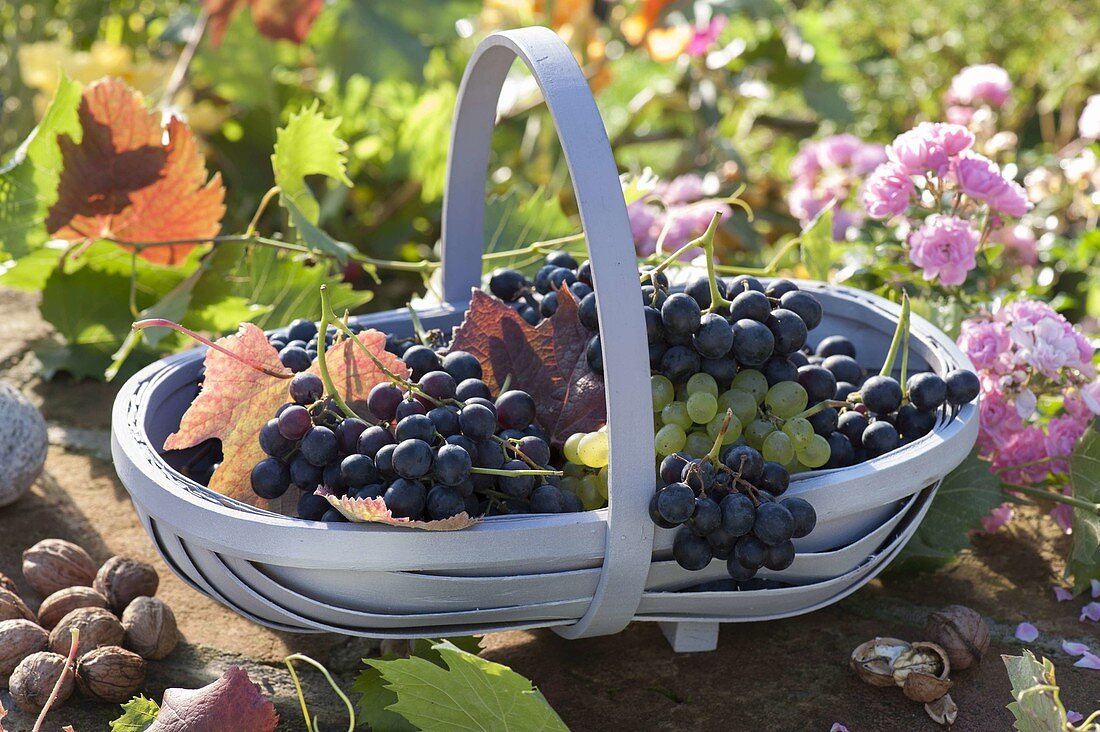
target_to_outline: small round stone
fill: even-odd
[[[46,422],[35,406],[15,387],[5,382],[0,382],[0,424],[5,425],[0,431],[0,506],[11,504],[27,492],[42,471],[48,446]]]

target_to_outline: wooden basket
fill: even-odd
[[[161,447],[193,399],[205,349],[196,349],[161,360],[138,373],[122,387],[113,409],[112,448],[117,470],[147,531],[167,564],[191,586],[254,621],[281,630],[386,637],[442,636],[548,626],[567,638],[616,633],[632,620],[659,621],[677,650],[706,650],[716,644],[718,623],[771,619],[808,612],[838,600],[864,585],[900,551],[924,515],[941,479],[965,458],[977,439],[977,404],[965,405],[954,417],[941,417],[932,433],[887,454],[852,467],[794,475],[788,493],[813,503],[819,518],[814,532],[797,542],[795,564],[777,576],[793,587],[741,592],[676,591],[726,576],[722,561],[700,572],[684,571],[671,560],[672,531],[655,529],[646,511],[655,478],[648,356],[633,243],[619,181],[603,124],[584,77],[567,48],[550,29],[532,28],[492,34],[474,52],[458,95],[444,202],[442,287],[444,304],[419,311],[424,327],[449,329],[461,322],[472,288],[481,284],[485,180],[498,94],[516,56],[534,73],[553,116],[569,166],[590,251],[604,353],[609,439],[609,506],[605,509],[574,514],[495,516],[459,532],[427,532],[374,524],[328,524],[285,517],[231,500],[191,481],[176,470],[187,452],[162,454]],[[801,282],[822,301],[825,317],[816,333],[843,333],[854,342],[864,366],[882,364],[899,314],[897,305],[852,288]],[[912,316],[910,365],[942,373],[971,364],[948,337],[920,318]],[[413,332],[406,310],[396,310],[358,318],[360,324],[403,336]]]

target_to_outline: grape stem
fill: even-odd
[[[250,360],[187,328],[170,320],[159,318],[136,321],[132,326],[132,330],[139,331],[151,327],[165,327],[184,334],[214,350],[224,354],[253,369],[275,378],[284,379],[292,378],[293,374],[287,368],[280,372]]]
[[[889,352],[879,374],[881,376],[888,376],[892,373],[894,364],[902,343],[904,334],[908,328],[910,313],[910,304],[907,297],[903,297],[899,319],[891,343]]]
[[[724,438],[734,413],[728,408],[717,436],[711,449],[704,458],[714,464],[718,464],[718,460]]]
[[[1045,490],[1040,488],[1006,483],[1007,488],[1009,491],[1022,493],[1058,503],[1061,503],[1099,515],[1100,515],[1100,503],[1093,503],[1079,498]]]
[[[795,415],[789,419],[801,418],[805,419],[818,413],[827,408],[840,408],[848,406],[848,402],[836,400],[822,400],[822,401],[798,414]]]
[[[903,341],[901,356],[901,366],[899,382],[904,391],[907,378],[910,336],[910,318],[906,317],[905,321]],[[903,306],[908,317],[909,300],[907,292],[904,289],[902,293]]]
[[[679,258],[688,251],[694,248],[705,248],[705,240],[709,234],[712,250],[713,248],[713,236],[721,217],[721,212],[716,212],[706,231],[699,237],[690,241],[667,257],[653,268],[641,274],[640,281],[643,285],[648,280],[655,277],[670,266],[678,262]]]
[[[71,638],[69,653],[63,669],[54,686],[33,727],[33,732],[40,732],[48,714],[58,697],[61,689],[70,672],[74,671],[74,663],[78,649],[80,632],[78,628],[70,628]]]
[[[323,674],[326,680],[345,705],[349,715],[349,723],[348,732],[353,732],[356,720],[354,707],[349,699],[335,682],[329,672],[322,664],[303,654],[296,653],[288,656],[283,660],[290,674],[300,702],[306,726],[307,732],[319,732],[318,718],[314,717],[311,722],[308,708],[300,682],[292,661],[302,661],[311,665]]]
[[[723,297],[717,285],[717,280],[715,268],[714,236],[721,219],[722,212],[718,211],[714,215],[706,231],[701,238],[704,250],[711,301],[711,305],[706,312],[710,313],[724,307],[728,307],[731,303]]]
[[[536,476],[562,476],[563,472],[559,471],[540,469],[509,470],[477,467],[471,467],[470,472],[476,474],[500,476],[523,476],[527,475]]]
[[[346,417],[356,417],[357,415],[343,399],[332,380],[327,364],[327,349],[324,345],[328,326],[333,319],[337,328],[348,328],[345,324],[341,323],[338,318],[333,318],[326,284],[322,284],[320,288],[321,310],[321,319],[319,327],[319,334],[318,365],[320,376],[327,394],[334,400]]]

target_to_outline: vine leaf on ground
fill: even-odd
[[[1060,732],[1067,729],[1067,712],[1052,690],[1035,687],[1057,686],[1054,665],[1045,657],[1040,664],[1030,650],[1025,650],[1021,656],[1002,655],[1012,687],[1012,693],[1015,701],[1006,706],[1015,718],[1014,728],[1022,732]]]
[[[482,363],[486,383],[495,394],[507,377],[511,377],[510,387],[528,392],[536,402],[538,423],[547,431],[554,445],[560,445],[573,433],[595,431],[607,420],[603,379],[589,368],[586,356],[587,343],[593,335],[579,322],[577,302],[565,287],[559,293],[559,306],[554,315],[533,327],[507,305],[479,290],[474,290],[464,321],[455,330],[451,349],[470,352]]]
[[[235,15],[245,7],[250,7],[253,22],[259,31],[268,38],[275,40],[287,40],[300,44],[306,37],[315,19],[322,9],[324,4],[323,0],[203,0],[203,10],[208,14],[212,46],[216,48],[220,44],[227,27]]]
[[[144,732],[155,721],[160,710],[159,705],[140,694],[121,706],[124,711],[123,715],[110,723],[110,732]]]
[[[1089,587],[1092,580],[1100,580],[1100,515],[1075,506],[1072,519],[1072,546],[1066,570],[1074,578],[1074,591],[1079,592]],[[1074,449],[1069,461],[1073,496],[1100,505],[1100,420],[1094,420]]]
[[[420,521],[404,518],[394,517],[382,498],[369,499],[335,495],[323,488],[316,491],[351,522],[366,523],[378,523],[432,531],[451,531],[467,528],[479,521],[464,511],[454,516],[440,520]]]
[[[110,78],[96,82],[84,90],[78,112],[83,135],[79,143],[67,134],[59,138],[63,166],[58,186],[58,198],[49,211],[45,226],[50,234],[73,242],[108,238],[139,242],[207,239],[217,235],[224,212],[224,189],[219,173],[207,180],[206,163],[188,126],[175,116],[163,128],[160,113],[146,108],[141,94],[117,79]],[[187,243],[141,249],[138,255],[152,262],[171,265],[182,261],[197,244]]]
[[[263,505],[275,511],[293,511],[293,505],[260,499],[251,489],[249,476],[254,465],[265,457],[258,443],[259,430],[288,399],[288,380],[266,374],[211,348],[205,356],[205,376],[202,390],[183,416],[179,430],[166,439],[163,449],[172,450],[189,448],[213,437],[221,441],[224,459],[210,481],[209,489],[251,505]],[[348,339],[328,350],[327,362],[334,385],[351,407],[365,413],[365,400],[371,388],[387,379],[375,363]],[[277,353],[257,326],[246,322],[236,334],[219,339],[217,343],[250,362],[278,372],[290,373],[279,361]],[[393,373],[406,378],[409,370],[398,358],[384,350],[385,335],[371,329],[359,335],[360,341]],[[315,361],[308,371],[320,373]]]
[[[547,732],[568,729],[560,718],[530,681],[509,668],[464,651],[446,640],[433,646],[442,659],[443,666],[421,657],[392,660],[366,660],[368,665],[378,670],[389,690],[396,694],[397,701],[386,708],[403,717],[416,728],[448,732],[468,732],[472,730],[508,730],[512,732]]]
[[[981,519],[1005,500],[999,479],[991,471],[988,463],[978,458],[976,452],[972,452],[961,464],[944,479],[925,518],[891,569],[897,569],[909,566],[924,566],[940,564],[949,560],[969,545],[968,533],[981,528]]]
[[[233,665],[215,682],[198,689],[169,688],[165,691],[157,719],[147,728],[147,732],[185,732],[191,730],[232,730],[236,732],[274,732],[279,720],[274,704],[263,696],[245,671]]]

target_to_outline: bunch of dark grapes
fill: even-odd
[[[711,457],[695,458],[685,453],[676,453],[665,457],[660,466],[660,486],[651,499],[649,509],[652,520],[660,528],[677,529],[673,542],[673,557],[682,568],[695,571],[705,568],[714,559],[724,560],[731,578],[738,582],[748,582],[762,567],[776,572],[788,568],[794,560],[795,550],[792,540],[807,536],[816,525],[817,515],[810,503],[799,497],[780,498],[789,484],[789,473],[781,464],[764,460],[760,452],[746,445],[731,445],[722,452],[720,461]]]
[[[535,325],[545,318],[552,316],[558,310],[561,287],[567,287],[577,301],[582,303],[587,297],[591,302],[593,316],[595,311],[593,288],[590,263],[586,261],[580,264],[569,252],[559,251],[548,255],[532,281],[518,270],[505,268],[495,270],[490,276],[489,285],[490,292],[514,310],[531,325]]]
[[[938,416],[945,405],[956,408],[971,401],[978,396],[980,385],[974,372],[962,369],[951,371],[943,378],[932,372],[914,373],[906,379],[905,388],[893,375],[867,375],[856,360],[856,348],[849,339],[838,335],[824,338],[813,351],[805,350],[806,364],[799,368],[799,381],[809,390],[822,395],[832,390],[834,399],[845,404],[828,419],[835,429],[826,436],[832,453],[826,467],[843,467],[879,456],[926,435],[934,429]]]
[[[322,485],[334,495],[368,499],[381,498],[394,517],[438,521],[464,512],[471,516],[500,513],[551,513],[583,510],[576,495],[558,488],[556,475],[530,475],[531,470],[549,471],[551,452],[544,433],[535,421],[535,402],[525,391],[509,390],[492,399],[477,358],[466,352],[451,352],[444,356],[425,346],[411,346],[404,353],[414,381],[402,386],[387,382],[373,387],[366,404],[375,425],[358,418],[342,416],[324,395],[322,381],[313,374],[299,373],[290,382],[291,399],[260,432],[260,444],[267,456],[252,469],[252,489],[267,500],[283,495],[292,484],[303,492],[297,507],[300,518],[343,521],[343,516],[314,491]]]
[[[268,341],[279,353],[280,362],[294,373],[306,371],[317,358],[320,340],[318,324],[306,319],[295,319],[290,325],[267,334]],[[326,352],[334,343],[338,332],[334,325],[329,325],[326,330],[325,347]],[[363,329],[357,325],[351,325],[350,329],[357,334]]]

